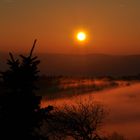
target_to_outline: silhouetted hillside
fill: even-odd
[[[108,76],[106,75],[115,76],[134,75],[136,75],[140,73],[140,55],[128,55],[124,56],[114,55],[94,54],[86,55],[77,55],[57,54],[39,54],[39,57],[41,61],[42,62],[40,66],[42,75],[43,74],[51,75],[55,75],[82,76]],[[7,58],[7,54],[0,54],[0,70],[5,68],[4,61],[5,63],[5,58]]]

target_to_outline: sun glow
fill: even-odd
[[[82,41],[86,40],[86,34],[83,32],[79,32],[78,31],[77,36],[78,41]]]

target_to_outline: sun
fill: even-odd
[[[78,31],[77,36],[78,41],[85,41],[86,39],[86,33],[84,32],[79,32]]]

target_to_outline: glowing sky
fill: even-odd
[[[0,0],[0,51],[27,51],[36,37],[38,40],[38,46],[37,51],[40,52],[63,53],[96,53],[119,54],[136,54],[140,53],[140,0]],[[88,41],[82,45],[78,43],[75,39],[75,34],[81,30],[87,32]]]

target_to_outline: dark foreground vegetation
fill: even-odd
[[[37,56],[33,57],[33,52],[35,45],[36,39],[28,56],[19,55],[21,59],[15,59],[12,53],[9,53],[10,59],[7,60],[8,67],[7,71],[1,72],[1,80],[0,107],[0,139],[3,140],[11,139],[14,140],[53,140],[57,139],[61,140],[65,139],[86,140],[121,140],[125,139],[117,134],[113,134],[112,136],[105,136],[101,133],[100,128],[103,124],[106,113],[103,106],[96,104],[93,102],[79,103],[75,105],[66,106],[60,107],[55,107],[50,105],[45,108],[40,108],[41,96],[36,96],[35,91],[39,88],[35,85],[39,80],[39,74],[38,65],[40,62]]]

